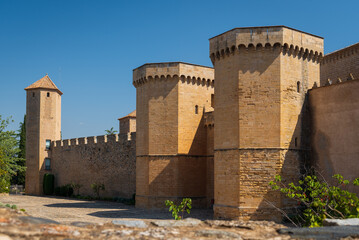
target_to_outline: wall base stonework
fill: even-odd
[[[211,189],[207,189],[207,156],[194,156],[178,155],[168,156],[137,156],[137,178],[136,187],[137,191],[136,196],[136,207],[143,208],[166,208],[165,204],[165,200],[181,201],[183,198],[188,197],[192,198],[194,207],[201,208],[205,208],[210,207],[211,197],[211,193],[207,198],[207,192],[211,192]]]

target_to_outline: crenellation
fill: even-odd
[[[107,135],[103,135],[99,136],[96,136],[97,141],[95,142],[98,143],[106,143],[107,141]]]
[[[107,135],[107,142],[111,143],[112,142],[118,142],[119,136],[118,138],[118,134],[110,134],[112,135]]]
[[[78,145],[78,139],[76,138],[72,139],[70,139],[70,144],[71,146],[75,146]]]
[[[97,143],[97,139],[96,136],[90,136],[92,137],[87,137],[87,144],[93,144]]]
[[[63,144],[62,140],[58,140],[56,141],[55,142],[54,147],[62,147],[63,145]]]
[[[81,137],[83,138],[78,138],[78,143],[79,145],[83,145],[87,144],[87,138],[85,137]]]
[[[69,147],[70,145],[70,140],[68,139],[66,139],[62,141],[63,143],[63,145],[61,146],[65,147]]]

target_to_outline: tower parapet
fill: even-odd
[[[213,63],[218,59],[223,58],[239,50],[244,49],[248,50],[253,49],[260,50],[264,48],[268,48],[281,47],[286,53],[300,57],[305,56],[308,60],[319,61],[323,58],[323,38],[318,36],[284,26],[268,26],[266,27],[253,27],[235,28],[222,34],[216,36],[210,39],[210,57]]]

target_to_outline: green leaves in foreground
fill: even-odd
[[[191,198],[183,198],[182,202],[177,206],[178,205],[175,205],[173,201],[166,200],[165,203],[168,208],[169,206],[169,211],[171,212],[172,210],[172,216],[176,219],[174,220],[179,220],[183,219],[185,211],[189,214],[190,214],[190,210],[192,207],[192,202]],[[182,215],[179,215],[180,214]]]
[[[304,177],[304,179],[299,181],[297,185],[290,183],[287,185],[283,184],[280,176],[276,176],[274,181],[269,182],[270,187],[274,190],[278,190],[284,194],[289,198],[296,200],[302,212],[296,216],[300,226],[317,227],[322,226],[323,220],[327,218],[333,219],[336,218],[342,219],[349,218],[359,218],[359,200],[356,194],[343,189],[349,185],[350,181],[344,179],[342,175],[337,174],[332,177],[337,180],[337,184],[334,186],[330,185],[325,181],[319,181],[315,175],[308,175]],[[355,186],[359,186],[359,178],[356,178],[351,184]]]

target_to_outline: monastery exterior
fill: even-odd
[[[313,165],[330,181],[332,174],[339,173],[349,180],[358,177],[359,169],[359,80],[359,43],[327,55],[323,56],[323,38],[284,26],[236,28],[210,39],[210,55],[214,68],[179,62],[145,64],[133,70],[133,84],[136,88],[136,111],[120,119],[120,134],[112,135],[61,140],[61,92],[47,75],[27,88],[27,159],[26,194],[42,195],[43,173],[55,174],[55,186],[61,186],[72,182],[84,185],[80,190],[82,195],[92,194],[90,183],[104,183],[106,189],[103,196],[129,198],[135,193],[137,208],[165,208],[164,200],[179,200],[185,197],[191,197],[195,207],[213,208],[215,218],[281,220],[281,214],[267,202],[288,211],[295,207],[292,202],[268,188],[268,184],[278,173],[288,182],[297,181],[302,175],[306,166]]]

